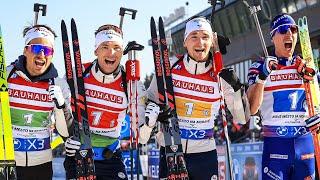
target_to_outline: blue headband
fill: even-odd
[[[283,15],[279,15],[275,17],[272,21],[270,25],[270,34],[272,31],[271,37],[273,37],[276,31],[274,30],[277,29],[279,26],[284,25],[296,25],[295,21],[294,20],[290,15],[286,14],[281,14]]]

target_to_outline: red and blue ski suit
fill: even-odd
[[[263,101],[260,108],[262,119],[264,142],[262,165],[262,179],[301,179],[310,178],[314,179],[315,175],[315,170],[314,147],[311,133],[307,129],[305,126],[305,120],[308,114],[307,109],[306,98],[303,81],[299,75],[294,65],[295,57],[291,60],[284,58],[278,58],[279,66],[279,70],[275,70],[267,77],[263,94]],[[264,62],[260,60],[253,63],[248,74],[248,82],[250,86],[256,83],[256,78],[262,70]]]

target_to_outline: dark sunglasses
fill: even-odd
[[[39,44],[29,44],[31,45],[26,45],[26,47],[30,47],[30,51],[35,54],[40,54],[38,53],[43,52],[45,56],[49,56],[53,55],[54,51],[55,50],[51,47]]]
[[[281,25],[279,26],[270,33],[272,35],[276,34],[275,33],[275,31],[277,31],[281,34],[286,34],[288,32],[289,28],[290,30],[293,34],[298,32],[298,27],[295,25]]]

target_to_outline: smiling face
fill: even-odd
[[[292,57],[297,41],[297,32],[295,32],[293,33],[289,28],[288,31],[284,34],[282,34],[278,32],[276,32],[272,39],[273,42],[275,47],[275,53],[277,57],[284,57],[288,58]]]
[[[191,58],[195,60],[196,61],[201,62],[206,61],[209,55],[210,49],[211,48],[213,43],[212,39],[212,35],[210,35],[208,31],[202,30],[197,30],[199,31],[194,31],[189,34],[184,43],[184,47],[188,50],[187,51]]]
[[[122,45],[115,41],[106,41],[102,43],[101,43],[97,49],[95,51],[95,55],[97,56],[100,69],[103,73],[108,74],[113,73],[117,68],[120,63],[123,54],[123,50]]]
[[[53,48],[52,44],[48,39],[42,38],[36,38],[32,40],[31,40],[28,44],[24,49],[24,53],[23,53],[26,58],[26,68],[28,72],[31,76],[37,76],[41,75],[47,70],[51,63],[53,56],[52,54],[47,56],[45,54],[43,50],[42,50],[38,53],[34,53],[30,45],[35,44],[46,46],[50,48]]]

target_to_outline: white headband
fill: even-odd
[[[48,40],[49,40],[49,41],[52,45],[53,47],[54,43],[54,38],[55,38],[53,33],[46,28],[44,27],[35,27],[31,29],[26,32],[25,39],[25,45],[26,45],[32,40],[38,38],[44,38]]]
[[[197,17],[197,18],[192,19],[186,23],[186,25],[184,37],[184,41],[185,41],[189,34],[194,31],[203,30],[208,31],[211,37],[213,32],[210,24],[205,18],[201,17]]]
[[[95,38],[95,49],[97,49],[101,43],[108,41],[114,41],[119,43],[122,48],[123,44],[123,39],[121,34],[111,29],[106,30],[100,31],[99,34],[98,32]]]

